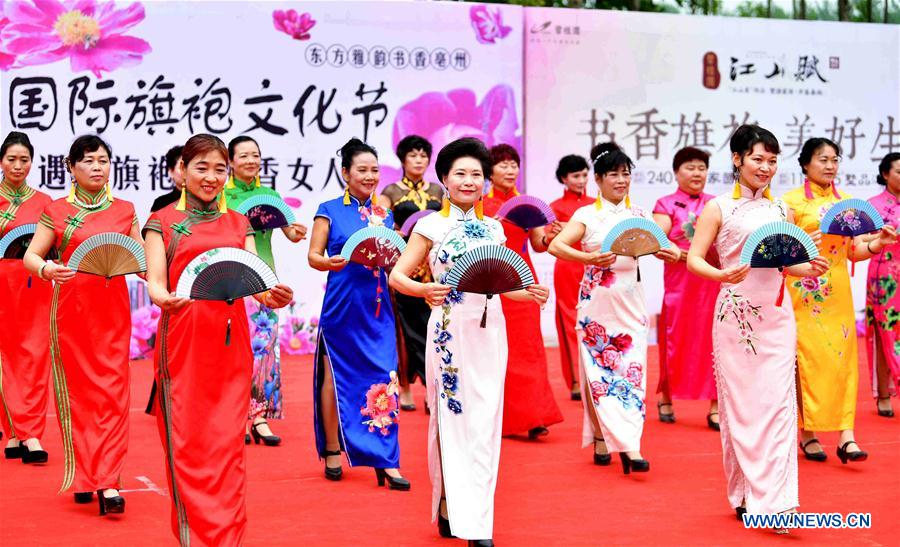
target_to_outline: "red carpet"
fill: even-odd
[[[499,546],[548,545],[721,545],[725,544],[898,545],[900,530],[897,508],[900,504],[900,420],[877,417],[865,373],[861,374],[857,437],[870,456],[866,463],[841,465],[834,453],[837,433],[821,434],[830,458],[824,465],[800,460],[801,512],[872,513],[871,530],[796,530],[784,537],[767,531],[744,530],[727,504],[718,436],[705,427],[705,402],[676,403],[677,425],[659,423],[652,394],[648,399],[648,417],[642,452],[652,465],[650,474],[624,476],[618,463],[606,468],[592,465],[589,449],[580,450],[581,404],[569,401],[557,370],[555,349],[550,351],[551,378],[566,420],[541,441],[504,440],[496,507],[495,540]],[[286,359],[284,369],[287,420],[272,425],[284,439],[283,447],[248,446],[248,545],[460,545],[459,540],[442,540],[429,521],[429,488],[425,452],[426,415],[421,411],[423,388],[415,391],[420,410],[401,415],[402,469],[413,485],[411,493],[378,489],[371,468],[347,469],[341,483],[326,482],[314,452],[311,422],[311,358]],[[120,517],[99,517],[96,505],[75,505],[70,494],[56,496],[62,474],[61,445],[55,421],[47,425],[50,433],[44,443],[50,454],[50,463],[43,467],[27,467],[16,461],[0,461],[0,545],[174,545],[169,523],[170,499],[154,488],[165,489],[163,459],[154,419],[142,413],[150,382],[150,361],[140,361],[133,365],[131,445],[124,478],[128,511]],[[655,387],[657,375],[655,348],[651,348],[650,385]]]

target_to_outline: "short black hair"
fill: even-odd
[[[167,169],[174,170],[178,161],[182,157],[183,146],[179,145],[171,148],[166,152],[165,157],[166,161]]]
[[[743,163],[743,157],[751,153],[756,144],[763,144],[766,151],[775,154],[780,154],[781,151],[779,142],[772,132],[755,124],[745,124],[740,126],[735,130],[730,139],[730,149],[732,153],[737,153]],[[738,176],[738,167],[734,165],[733,172],[736,179]]]
[[[399,141],[397,145],[396,152],[397,156],[401,163],[405,161],[406,155],[415,150],[422,150],[430,160],[432,154],[433,148],[431,143],[424,138],[418,135],[408,135]]]
[[[257,149],[261,151],[258,142],[250,136],[242,135],[232,139],[228,145],[228,159],[232,160],[234,157],[236,146],[242,143],[247,142],[252,142],[256,145]]]
[[[489,151],[485,144],[479,139],[472,137],[467,137],[458,139],[444,146],[438,153],[435,164],[435,170],[439,180],[442,184],[451,169],[454,162],[463,157],[470,157],[480,162],[483,170],[484,176],[488,177],[492,168],[491,156]]]
[[[344,169],[351,169],[353,159],[358,155],[366,153],[370,153],[377,158],[377,151],[371,146],[357,138],[354,137],[349,140],[342,146],[338,152],[341,157],[341,164]]]
[[[67,159],[70,166],[83,159],[86,153],[90,153],[98,151],[101,147],[104,148],[110,158],[112,158],[112,152],[110,146],[102,139],[98,136],[94,135],[84,135],[77,138],[71,145]]]
[[[557,180],[561,183],[563,183],[563,178],[572,173],[578,172],[589,168],[586,160],[582,156],[575,154],[571,154],[565,156],[560,159],[555,173]]]
[[[816,151],[825,146],[831,147],[839,158],[842,154],[841,147],[836,143],[829,139],[820,137],[808,139],[804,144],[798,158],[798,162],[804,175],[808,172],[806,169]]]
[[[698,148],[689,146],[681,149],[673,156],[673,171],[677,171],[683,164],[695,160],[700,160],[705,164],[708,169],[710,154]]]
[[[879,164],[878,173],[876,180],[879,185],[886,186],[887,182],[885,174],[889,172],[894,161],[900,161],[900,153],[896,152],[891,152],[884,156]]]
[[[34,148],[26,134],[16,131],[10,131],[0,146],[0,157],[6,154],[9,147],[16,145],[24,146],[29,152],[30,157],[33,159],[34,155]]]
[[[595,175],[602,176],[625,166],[629,171],[635,167],[634,163],[620,147],[615,142],[609,142],[596,145],[591,150],[591,158]]]

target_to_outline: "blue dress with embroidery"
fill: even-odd
[[[339,423],[339,439],[350,465],[389,468],[399,467],[397,377],[396,373],[398,362],[393,311],[388,293],[388,273],[383,271],[373,270],[351,261],[342,270],[329,272],[321,314],[314,375],[315,427],[317,451],[324,458],[325,437],[319,405],[323,379],[322,367],[323,357],[328,357],[333,378]],[[329,219],[330,226],[326,249],[328,256],[338,256],[344,244],[353,233],[364,227],[381,224],[388,228],[394,227],[391,215],[376,205],[373,209],[370,199],[364,203],[346,194],[320,205],[314,217]]]

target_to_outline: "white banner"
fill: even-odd
[[[507,142],[522,150],[522,12],[521,8],[443,3],[350,2],[121,3],[79,2],[80,12],[67,4],[5,2],[0,20],[0,51],[30,47],[37,53],[0,57],[0,129],[26,131],[37,151],[29,183],[60,198],[70,184],[62,160],[76,135],[95,132],[110,143],[113,151],[111,180],[114,194],[134,203],[143,223],[154,197],[171,189],[164,162],[164,152],[198,132],[215,133],[226,142],[243,133],[259,141],[263,158],[261,180],[287,197],[301,200],[297,220],[311,225],[318,204],[343,192],[337,150],[351,137],[363,138],[379,151],[383,185],[400,179],[400,163],[393,152],[399,139],[414,132],[432,141],[435,155],[442,145],[460,136],[480,136],[490,145]],[[304,315],[318,315],[325,276],[307,266],[307,243],[293,245],[276,233],[273,244],[279,276],[294,288]],[[28,29],[27,45],[16,32]]]
[[[728,137],[739,124],[756,122],[774,132],[783,147],[774,189],[777,196],[803,183],[797,157],[806,138],[829,137],[844,147],[838,186],[857,197],[867,198],[882,190],[875,183],[877,163],[888,151],[900,152],[900,28],[885,25],[683,16],[605,11],[534,8],[525,11],[528,192],[547,200],[557,199],[562,189],[553,176],[559,158],[573,152],[587,157],[593,143],[616,140],[637,164],[632,181],[631,200],[650,210],[658,197],[676,190],[671,161],[676,150],[693,145],[712,153],[707,191],[716,195],[730,190],[732,182]],[[662,264],[652,258],[641,260],[650,311],[656,313],[661,308]],[[853,282],[857,308],[863,308],[866,267],[858,268]],[[541,271],[551,270],[551,259],[540,257]]]

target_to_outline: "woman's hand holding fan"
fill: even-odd
[[[177,296],[173,293],[171,293],[163,299],[154,302],[163,312],[176,313],[188,304],[190,303],[190,298]]]
[[[674,263],[679,261],[681,257],[681,250],[677,246],[673,245],[669,247],[661,249],[653,254],[658,258],[663,261],[667,263]]]
[[[733,284],[739,284],[747,277],[751,269],[750,264],[742,264],[744,265],[734,266],[721,270],[721,274],[718,281],[722,283]]]
[[[816,247],[819,248],[822,242],[822,231],[819,229],[817,229],[809,233],[809,235]]]
[[[432,307],[436,307],[441,306],[444,302],[451,289],[451,286],[435,283],[426,283],[424,286],[424,292],[423,296],[427,303]]]
[[[541,285],[535,284],[527,287],[524,290],[531,298],[536,303],[543,309],[549,298],[550,291],[548,287]]]
[[[305,225],[298,223],[292,223],[282,228],[282,231],[291,242],[296,243],[306,239],[308,230]]]
[[[609,251],[607,252],[595,252],[585,253],[586,255],[585,264],[602,268],[608,268],[616,262],[617,255]]]
[[[328,260],[328,270],[336,272],[342,270],[350,262],[340,255],[336,255],[334,256],[329,256],[327,260]]]
[[[786,273],[795,277],[819,277],[825,274],[829,268],[828,260],[823,256],[819,255],[808,262],[791,266],[785,268]]]
[[[870,252],[874,251],[873,255],[880,253],[884,248],[897,242],[898,238],[896,228],[888,224],[885,224],[875,237],[869,241],[869,248]],[[877,250],[872,246],[876,244],[880,244],[880,246]]]
[[[52,281],[58,284],[63,284],[73,279],[76,273],[75,271],[67,267],[48,260],[41,274],[45,280]]]
[[[293,290],[289,287],[283,284],[277,284],[265,293],[264,301],[262,303],[271,309],[278,309],[287,306],[293,299]]]

